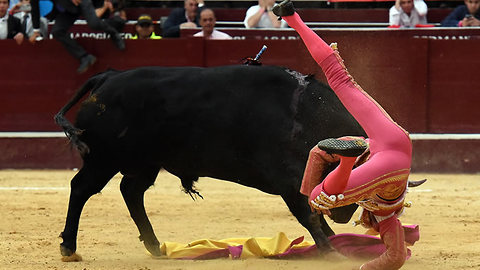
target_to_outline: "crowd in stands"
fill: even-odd
[[[82,73],[95,63],[96,58],[87,52],[71,37],[69,30],[78,18],[85,18],[89,28],[99,30],[107,33],[117,48],[121,50],[125,49],[125,44],[120,33],[124,32],[124,26],[128,22],[125,10],[125,0],[0,0],[0,39],[14,39],[19,45],[26,39],[33,43],[51,35],[62,44],[69,53],[80,62],[77,72]],[[156,22],[149,13],[138,16],[131,39],[150,39],[175,38],[180,36],[181,29],[188,28],[202,28],[195,36],[210,39],[232,39],[229,35],[215,29],[216,19],[214,9],[207,6],[203,0],[184,0],[183,7],[174,8],[161,25],[161,28],[156,28]],[[395,4],[389,9],[389,24],[391,28],[407,28],[435,26],[427,21],[428,6],[424,0],[395,0]],[[250,7],[246,10],[243,22],[245,28],[276,28],[287,27],[285,21],[277,19],[272,10],[276,0],[258,0],[258,4]],[[464,0],[463,4],[455,8],[439,25],[446,27],[461,27],[480,26],[480,0]],[[53,24],[48,34],[48,25],[49,21]],[[156,34],[155,29],[159,30]]]

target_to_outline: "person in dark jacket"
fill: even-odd
[[[13,39],[19,44],[23,43],[24,35],[22,31],[22,27],[20,19],[13,16],[9,16],[7,11],[9,6],[9,0],[0,0],[0,39]]]
[[[199,26],[199,13],[204,5],[203,0],[184,0],[184,8],[175,8],[170,14],[162,27],[162,37],[180,37],[180,29],[185,28],[191,28]]]
[[[480,0],[464,0],[465,5],[461,5],[456,8],[441,22],[441,26],[446,27],[463,27],[476,26],[480,26]]]
[[[117,48],[121,50],[125,50],[125,43],[118,31],[104,20],[98,18],[92,0],[54,0],[55,6],[53,12],[57,13],[54,15],[55,22],[51,30],[53,37],[61,43],[73,57],[79,60],[80,64],[76,72],[80,74],[84,72],[96,62],[96,57],[86,52],[84,48],[77,43],[74,39],[72,39],[68,31],[77,19],[82,15],[86,20],[88,25],[91,29],[104,31],[105,33],[109,34],[111,39]],[[39,0],[31,0],[32,10],[32,22],[35,33],[39,27]],[[36,35],[35,34],[30,37],[30,41],[32,42]]]

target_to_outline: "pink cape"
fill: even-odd
[[[236,238],[220,240],[197,240],[186,245],[177,243],[167,242],[161,245],[162,254],[170,258],[183,259],[211,259],[229,257],[233,259],[255,257],[280,258],[287,258],[297,256],[313,256],[316,252],[316,247],[314,243],[304,242],[304,237],[302,236],[290,241],[284,233],[279,233],[275,238],[248,238],[240,239]],[[369,235],[345,233],[334,235],[329,238],[331,244],[338,252],[347,257],[352,258],[359,258],[372,259],[377,257],[384,253],[386,249],[382,241],[379,237]],[[405,233],[405,241],[408,245],[412,245],[419,240],[419,229],[418,225],[404,225]],[[409,249],[407,259],[412,255]]]

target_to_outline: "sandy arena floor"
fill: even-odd
[[[220,259],[204,261],[177,260],[164,258],[154,259],[147,255],[142,244],[138,239],[138,232],[128,213],[119,190],[119,174],[114,178],[101,193],[91,198],[85,207],[80,224],[78,243],[78,253],[83,256],[83,262],[65,263],[60,261],[59,244],[61,239],[57,236],[63,229],[69,193],[69,182],[75,171],[2,170],[0,174],[0,269],[142,269],[276,269],[349,269],[362,263],[358,261],[331,262],[318,258],[310,258],[283,260],[258,258],[242,260]],[[180,190],[180,181],[170,174],[160,173],[155,186],[146,192],[146,207],[159,240],[185,243],[202,238],[219,239],[234,237],[272,237],[282,230],[291,239],[305,234],[307,240],[311,240],[309,234],[292,216],[280,197],[270,195],[232,183],[205,178],[201,179],[197,185],[205,200],[194,201]],[[412,257],[402,269],[436,270],[441,269],[480,269],[480,175],[424,175],[416,174],[411,177],[416,180],[428,178],[427,183],[410,192],[406,199],[414,203],[401,219],[404,223],[420,224],[421,236],[420,241],[412,247]],[[337,233],[347,232],[364,233],[362,226],[353,227],[349,224],[330,224]]]

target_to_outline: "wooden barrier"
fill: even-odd
[[[0,138],[0,148],[2,152],[0,156],[0,169],[68,169],[79,168],[82,164],[80,156],[77,151],[70,146],[68,140],[65,138],[60,137],[56,138]]]
[[[27,43],[17,46],[13,40],[0,40],[0,48],[6,57],[0,58],[0,65],[5,67],[0,74],[2,85],[0,89],[0,132],[23,131],[61,131],[53,122],[53,116],[89,76],[108,68],[123,69],[152,65],[169,66],[214,66],[240,64],[243,57],[255,55],[264,44],[269,47],[262,57],[263,64],[285,66],[307,74],[316,74],[320,80],[324,80],[320,70],[296,35],[293,30],[242,30],[237,35],[249,35],[246,39],[221,41],[190,38],[151,40],[126,40],[127,48],[124,52],[116,50],[110,40],[79,39],[80,43],[90,52],[98,56],[98,63],[84,75],[76,75],[77,61],[70,57],[57,41],[47,40],[33,46]],[[353,29],[335,30],[322,29],[317,31],[328,42],[338,41],[341,53],[352,75],[392,116],[396,121],[412,133],[480,133],[480,112],[477,108],[477,103],[480,98],[480,78],[473,67],[478,66],[478,60],[466,52],[474,52],[480,45],[480,29],[366,30]],[[79,160],[75,152],[69,152],[66,140],[61,138],[0,138],[0,168],[50,168],[79,167]],[[478,147],[479,140],[451,140],[415,141],[414,167],[416,171],[443,172],[479,172],[480,167],[472,165],[480,162]],[[67,116],[73,118],[74,112]]]
[[[416,172],[453,173],[480,173],[480,170],[478,166],[480,159],[480,138],[475,139],[455,140],[413,140],[413,148],[412,171]]]
[[[69,169],[80,168],[82,165],[81,159],[77,151],[70,146],[67,139],[63,137],[57,137],[55,138],[0,138],[0,149],[3,153],[0,156],[0,169],[22,169],[26,168],[35,169]],[[439,139],[413,140],[413,150],[412,171],[416,173],[423,172],[432,173],[476,173],[480,172],[478,165],[480,158],[480,138],[459,140],[455,139]]]

